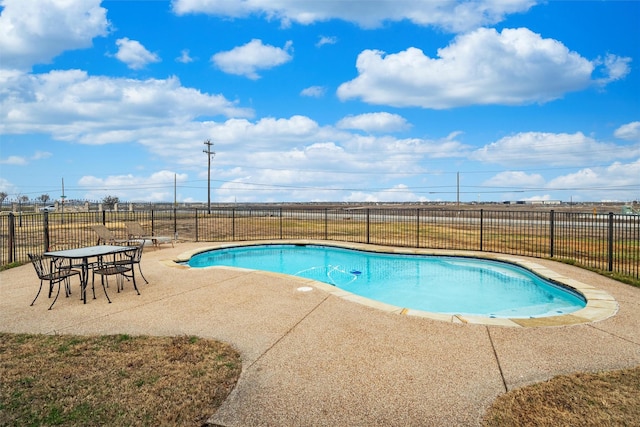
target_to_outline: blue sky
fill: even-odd
[[[461,202],[518,200],[629,201],[640,199],[640,19],[640,1],[351,0],[339,1],[196,0],[150,1],[50,0],[0,0],[0,189],[14,199],[20,196],[60,198],[63,178],[67,198],[99,200],[110,194],[124,201],[173,201],[175,188],[178,202],[207,201],[207,139],[212,141],[211,202],[357,202],[456,201],[459,188]]]

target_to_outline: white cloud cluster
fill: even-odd
[[[124,200],[166,201],[173,199],[173,192],[166,190],[176,183],[182,183],[188,179],[188,174],[178,174],[171,171],[163,170],[147,176],[142,176],[129,174],[109,176],[105,178],[101,178],[89,175],[81,177],[78,182],[78,186],[82,188],[86,188],[86,198],[90,200],[101,200],[104,196],[106,190],[111,196],[116,196]]]
[[[195,60],[190,56],[190,52],[189,49],[183,49],[180,56],[176,58],[176,61],[185,64],[193,62]]]
[[[455,32],[460,32],[486,25],[491,25],[501,21],[509,14],[525,12],[538,2],[534,0],[508,0],[504,1],[488,0],[375,0],[353,1],[315,1],[281,0],[275,2],[271,0],[174,0],[172,4],[174,12],[179,15],[201,13],[234,18],[245,17],[253,14],[262,15],[269,19],[280,20],[285,27],[294,22],[305,25],[320,21],[336,19],[354,23],[365,28],[376,28],[386,22],[407,20],[417,25],[432,26]]]
[[[503,196],[505,200],[548,200],[552,197],[547,193],[555,193],[559,191],[566,195],[565,200],[608,200],[629,201],[637,197],[633,190],[638,187],[640,174],[640,141],[639,137],[640,122],[633,122],[620,126],[614,133],[615,138],[631,140],[636,144],[626,145],[600,142],[581,133],[569,134],[561,134],[534,132],[522,133],[499,140],[472,153],[470,158],[487,163],[499,163],[512,168],[524,167],[559,166],[566,167],[613,161],[609,166],[599,166],[583,167],[576,171],[546,179],[540,174],[514,170],[504,171],[483,182],[483,186],[498,188],[503,188],[505,192]],[[514,189],[536,190],[543,194],[526,197]],[[629,159],[626,163],[616,159]]]
[[[253,80],[259,79],[260,77],[257,71],[272,68],[283,64],[290,61],[292,57],[289,52],[292,50],[292,42],[288,41],[283,48],[263,44],[262,40],[254,39],[244,45],[239,46],[227,51],[216,53],[211,57],[211,61],[219,68],[223,71],[230,74],[241,75]]]
[[[565,93],[586,88],[593,83],[591,76],[595,65],[554,39],[544,39],[539,35],[525,28],[506,29],[499,33],[493,29],[480,29],[458,37],[448,46],[438,50],[438,58],[430,58],[419,49],[413,47],[399,53],[386,55],[381,51],[365,50],[359,55],[356,64],[359,76],[351,81],[342,84],[336,93],[343,100],[358,98],[367,103],[403,107],[419,106],[424,108],[441,109],[472,105],[488,105],[492,104],[517,105],[546,102],[562,97]],[[628,68],[617,70],[617,78],[628,72]]]
[[[329,45],[336,44],[338,40],[337,37],[333,36],[321,36],[318,41],[315,45],[317,47],[321,47],[325,45]]]
[[[419,202],[426,202],[430,199],[424,195],[417,194],[404,184],[400,184],[389,188],[367,193],[360,191],[353,191],[343,198],[345,202],[367,202],[371,203],[378,202],[387,203],[412,201]]]
[[[630,123],[629,123],[619,127],[614,133],[614,136],[621,139],[631,141],[640,142],[640,121],[635,121]]]
[[[406,120],[406,119],[399,115],[386,112],[380,112],[376,113],[369,113],[353,116],[348,116],[342,119],[337,123],[337,127],[343,129],[354,129],[363,130],[369,132],[391,132],[405,130],[411,126]]]
[[[320,86],[311,86],[304,89],[300,92],[300,95],[309,97],[320,98],[324,96],[326,92],[326,87]]]
[[[638,196],[632,191],[633,187],[637,189],[640,175],[640,158],[629,163],[615,162],[608,166],[581,169],[577,172],[551,179],[547,186],[549,189],[580,188],[592,189],[594,194],[600,194],[600,200],[618,200],[625,201],[634,200]]]
[[[4,159],[0,158],[0,164],[26,166],[32,161],[36,160],[46,159],[52,156],[52,153],[38,150],[30,158],[23,156],[19,156],[11,155]]]
[[[573,134],[536,132],[524,132],[502,138],[477,150],[471,155],[472,159],[488,163],[494,163],[512,167],[523,166],[531,167],[550,166],[580,166],[586,164],[597,163],[619,159],[628,159],[640,156],[640,145],[622,146],[612,143],[600,142],[579,132]]]
[[[56,70],[41,74],[28,74],[33,65],[48,62],[64,51],[90,47],[94,38],[107,35],[111,27],[100,0],[0,0],[0,128],[0,135],[41,133],[54,139],[89,144],[133,142],[143,145],[154,158],[164,159],[187,170],[203,171],[202,140],[212,138],[216,145],[215,176],[226,181],[217,193],[217,199],[230,201],[240,194],[243,201],[310,200],[333,200],[376,201],[425,200],[423,194],[399,181],[412,179],[414,184],[439,167],[438,159],[453,158],[461,162],[498,163],[509,167],[574,166],[581,170],[547,180],[537,173],[513,170],[497,174],[483,184],[495,187],[543,188],[544,192],[531,198],[548,198],[545,191],[590,186],[596,194],[624,199],[626,186],[637,186],[640,173],[640,121],[621,125],[613,134],[625,144],[601,141],[580,133],[520,132],[474,150],[460,141],[458,131],[440,139],[398,138],[390,134],[412,126],[403,116],[383,111],[342,117],[335,125],[323,126],[310,117],[295,114],[287,118],[269,117],[250,120],[254,112],[225,97],[183,86],[177,77],[144,80],[90,75],[81,70]],[[415,47],[391,54],[370,50],[362,51],[357,60],[358,75],[337,90],[341,100],[360,99],[371,104],[442,109],[473,105],[516,105],[546,102],[594,85],[605,85],[628,75],[631,59],[610,55],[590,61],[558,42],[523,28],[498,31],[477,27],[498,22],[507,14],[525,11],[535,4],[534,0],[377,0],[365,1],[173,0],[176,14],[207,13],[235,17],[257,14],[289,24],[341,19],[369,28],[400,19],[457,32],[465,31],[431,58]],[[246,44],[211,56],[211,62],[224,72],[258,80],[261,72],[293,61],[292,41],[279,48],[255,38]],[[104,178],[85,175],[78,185],[97,192],[86,191],[89,198],[102,198],[101,188],[119,188],[121,198],[145,200],[171,200],[166,188],[173,183],[174,172],[165,170],[146,176],[120,174]],[[121,36],[116,42],[118,49],[114,56],[133,70],[161,60],[138,41]],[[7,167],[25,167],[52,154],[44,151],[33,154],[7,154],[0,162]],[[323,86],[311,86],[300,91],[300,96],[323,97],[327,89]],[[319,37],[316,47],[337,43],[336,37]],[[186,48],[176,60],[187,64],[193,60]],[[0,189],[16,188],[0,177]],[[187,181],[187,174],[178,174],[178,182]],[[609,190],[613,185],[622,189],[615,195]],[[610,166],[584,166],[614,161]],[[226,121],[213,121],[215,116],[224,116]],[[371,188],[366,193],[356,188]]]
[[[147,64],[151,63],[160,62],[160,59],[158,55],[149,51],[138,41],[128,39],[127,37],[116,40],[116,45],[118,46],[118,50],[114,57],[123,62],[130,68],[136,70],[144,68]]]
[[[21,165],[19,166],[27,165],[28,163],[27,159],[25,157],[12,155],[4,159],[0,159],[0,164],[11,165]]]
[[[505,171],[497,174],[491,178],[483,182],[482,185],[490,187],[514,188],[538,188],[545,185],[545,180],[542,175],[535,173],[532,174],[521,171]]]
[[[179,126],[203,116],[249,117],[253,114],[250,110],[241,108],[221,95],[210,95],[195,89],[182,86],[178,78],[137,80],[121,78],[95,77],[88,76],[86,72],[78,70],[67,70],[35,75],[16,73],[0,74],[0,91],[3,95],[0,99],[0,134],[17,134],[37,132],[50,133],[54,138],[92,144],[133,141],[132,131],[141,127],[166,126]]]
[[[0,0],[0,5],[4,8],[0,16],[0,48],[1,56],[0,67],[8,69],[30,70],[33,65],[51,62],[53,58],[65,51],[91,47],[93,38],[108,34],[110,25],[106,16],[106,10],[100,6],[101,0]]]

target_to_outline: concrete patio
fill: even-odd
[[[337,296],[311,281],[269,273],[224,268],[188,269],[172,262],[182,255],[213,244],[179,243],[173,248],[145,249],[141,265],[149,284],[139,281],[140,297],[127,282],[123,293],[109,292],[113,303],[108,304],[101,288],[96,290],[97,299],[81,304],[76,282],[72,298],[61,296],[50,312],[45,294],[30,308],[39,283],[31,264],[0,272],[0,328],[3,332],[57,334],[101,334],[192,335],[224,341],[233,345],[242,354],[243,370],[239,382],[222,407],[210,419],[211,424],[223,426],[441,426],[446,425],[477,426],[490,402],[506,391],[566,373],[620,369],[640,365],[640,290],[582,269],[550,261],[520,257],[510,257],[534,263],[608,293],[618,302],[618,313],[604,320],[565,326],[517,327],[451,322],[387,312]],[[309,285],[314,289],[303,293],[298,288]]]

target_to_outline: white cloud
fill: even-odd
[[[389,132],[405,130],[411,126],[406,120],[406,119],[398,115],[385,112],[379,112],[377,113],[369,113],[353,116],[348,116],[342,119],[337,123],[337,127],[343,129],[358,129],[370,132]]]
[[[621,126],[614,131],[614,136],[620,139],[632,141],[640,142],[640,121],[636,121]]]
[[[311,86],[302,90],[300,93],[303,96],[319,98],[324,96],[326,92],[326,88],[322,86]]]
[[[125,175],[118,175],[101,178],[93,176],[83,176],[78,181],[78,187],[86,189],[83,198],[90,200],[101,200],[107,195],[119,197],[123,202],[128,201],[136,201],[140,200],[149,201],[162,201],[173,200],[173,187],[174,183],[181,183],[189,179],[187,174],[178,174],[171,171],[163,170],[152,174],[148,176],[138,176],[129,174]]]
[[[178,62],[185,63],[190,63],[194,61],[194,60],[190,55],[190,53],[188,49],[183,49],[180,56],[176,58],[177,63]]]
[[[289,200],[341,200],[346,192],[338,190],[348,182],[348,188],[371,188],[373,182],[379,179],[390,186],[401,185],[403,178],[413,179],[434,164],[427,160],[448,157],[462,157],[469,149],[455,139],[456,133],[439,140],[410,139],[397,139],[391,136],[379,137],[348,132],[329,126],[321,126],[306,116],[294,116],[287,118],[264,118],[254,121],[243,119],[230,119],[224,122],[194,122],[172,127],[142,129],[135,134],[135,139],[157,157],[169,159],[184,170],[201,170],[206,157],[202,153],[202,140],[211,138],[217,154],[212,165],[212,175],[217,180],[226,182],[215,195],[215,201],[266,201],[273,197],[276,201]],[[398,190],[396,196],[409,194]]]
[[[241,108],[221,95],[210,95],[195,89],[182,86],[177,78],[141,80],[88,76],[86,72],[78,70],[67,70],[34,75],[12,73],[0,78],[0,92],[5,95],[0,100],[0,134],[48,133],[57,139],[92,144],[130,141],[135,139],[135,135],[151,127],[182,126],[199,118],[220,115],[231,117],[249,117],[253,114],[251,110]]]
[[[603,61],[596,61],[595,64],[602,64],[604,67],[603,71],[604,77],[597,80],[597,83],[604,85],[614,81],[619,80],[625,77],[629,74],[630,70],[629,64],[631,63],[632,59],[628,57],[619,57],[608,53]]]
[[[337,42],[337,37],[321,36],[315,46],[317,47],[321,47],[325,45],[329,45],[336,44]]]
[[[518,200],[529,201],[547,201],[552,200],[550,195],[546,194],[544,195],[534,195],[536,196],[518,198]]]
[[[615,144],[599,142],[579,132],[573,134],[559,133],[525,132],[503,138],[474,151],[471,155],[471,159],[489,163],[495,163],[507,166],[578,166],[617,159],[633,158],[640,155],[640,146],[620,146]]]
[[[283,49],[269,45],[264,45],[262,41],[258,39],[254,39],[245,45],[236,47],[229,51],[220,52],[211,56],[211,61],[219,68],[223,71],[230,74],[241,75],[253,80],[259,79],[258,70],[263,70],[272,68],[283,64],[290,61],[292,57],[289,52],[292,50],[292,42],[288,40]]]
[[[156,54],[148,51],[140,42],[126,38],[121,38],[115,41],[119,51],[114,55],[117,59],[125,63],[130,69],[143,69],[147,64],[152,63],[160,62],[160,57]]]
[[[27,165],[28,163],[27,159],[25,157],[19,156],[10,156],[5,159],[0,159],[0,164],[19,166]]]
[[[458,32],[496,23],[502,21],[508,14],[525,12],[537,3],[535,0],[510,0],[504,1],[486,0],[470,1],[396,0],[344,1],[315,1],[281,0],[276,2],[267,0],[235,1],[220,0],[174,0],[172,4],[174,12],[179,15],[194,13],[202,13],[235,18],[246,17],[252,14],[265,16],[266,19],[280,20],[283,26],[287,26],[292,22],[307,25],[315,22],[338,19],[354,23],[366,28],[380,27],[384,22],[409,20],[415,24],[435,26],[450,31]]]
[[[345,196],[342,201],[347,202],[365,202],[369,203],[380,202],[386,203],[401,202],[425,202],[430,200],[423,195],[419,195],[415,193],[407,186],[403,184],[399,184],[399,185],[386,189],[378,191],[368,192],[357,191],[351,192]]]
[[[547,185],[548,189],[565,190],[579,195],[588,192],[589,196],[588,200],[609,200],[626,201],[637,200],[638,195],[637,191],[639,182],[640,172],[640,158],[630,163],[624,163],[616,162],[609,166],[603,167],[586,168],[574,173],[552,179]]]
[[[505,171],[498,174],[482,183],[482,186],[505,190],[503,200],[549,200],[554,199],[579,201],[584,200],[596,201],[601,200],[629,201],[637,198],[637,192],[640,174],[640,158],[630,163],[615,162],[608,166],[584,168],[574,172],[547,180],[541,175],[536,173],[530,174],[520,171]],[[533,191],[542,193],[532,196],[525,195]],[[553,198],[549,193],[557,195]]]
[[[0,159],[0,164],[10,165],[17,166],[25,166],[29,164],[31,160],[38,160],[50,158],[52,155],[52,153],[38,150],[29,158],[22,156],[10,156],[5,159]]]
[[[518,105],[547,102],[561,97],[568,92],[581,90],[598,83],[591,76],[596,64],[571,51],[560,42],[552,39],[544,39],[539,35],[525,28],[505,29],[500,33],[493,29],[484,28],[457,37],[449,46],[438,50],[438,58],[432,58],[424,54],[422,50],[412,47],[399,53],[386,55],[382,51],[366,50],[360,53],[356,62],[358,77],[338,87],[337,95],[343,100],[358,98],[367,103],[403,107],[417,106],[425,108],[442,109],[473,105]],[[624,73],[618,73],[615,78],[621,78]]]
[[[8,180],[4,178],[0,177],[0,191],[3,192],[7,193],[8,195],[15,194],[19,191],[17,186],[16,186]]]
[[[482,183],[483,186],[509,188],[531,188],[540,187],[545,184],[545,180],[543,176],[539,174],[530,174],[520,171],[506,171],[500,173]]]
[[[35,64],[49,63],[52,59],[64,51],[91,47],[93,38],[107,35],[110,25],[106,17],[106,9],[100,7],[101,0],[1,0],[0,5],[4,8],[0,15],[0,50],[2,57],[0,68],[28,70]]]
[[[32,157],[33,160],[37,160],[49,158],[52,156],[52,153],[38,150],[39,151],[36,151]]]

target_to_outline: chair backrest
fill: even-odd
[[[35,270],[39,278],[46,278],[50,273],[51,268],[51,264],[43,261],[44,257],[42,255],[29,253],[28,255]]]
[[[137,222],[131,221],[126,221],[124,223],[129,235],[135,237],[141,237],[148,236],[149,234],[148,235],[142,226],[142,225]]]
[[[131,248],[125,251],[119,252],[117,255],[117,262],[120,264],[135,264],[140,262],[143,248],[143,244],[131,246]]]
[[[90,228],[99,235],[99,240],[101,240],[105,242],[112,241],[116,238],[114,236],[112,233],[106,226],[102,225],[91,225]]]
[[[144,244],[139,244],[141,245],[138,245],[132,259],[134,263],[139,263],[141,259],[143,250]]]

